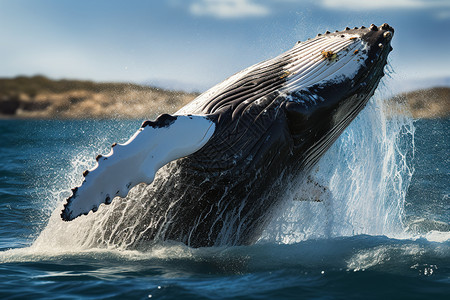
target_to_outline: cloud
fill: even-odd
[[[440,20],[446,20],[450,19],[450,10],[443,10],[445,11],[441,11],[436,14],[437,18]]]
[[[432,8],[450,8],[450,1],[446,0],[379,0],[368,1],[354,0],[343,0],[339,1],[331,0],[323,0],[319,3],[324,7],[332,9],[353,10],[388,9],[409,9]]]
[[[268,15],[270,11],[269,8],[261,4],[256,3],[252,0],[198,0],[190,5],[190,12],[195,15],[200,16],[208,16],[216,18],[225,19],[252,17],[263,17]]]

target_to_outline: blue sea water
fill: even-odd
[[[91,238],[88,233],[101,230],[93,223],[81,221],[69,228],[57,216],[63,199],[70,195],[70,188],[78,184],[83,170],[92,165],[96,154],[107,153],[112,142],[124,142],[140,126],[140,121],[35,121],[1,120],[0,128],[0,299],[255,299],[450,299],[450,157],[450,119],[396,121],[380,118],[376,107],[370,107],[345,132],[322,160],[312,176],[331,191],[321,202],[286,200],[286,207],[267,229],[259,242],[253,246],[192,248],[175,243],[158,244],[139,251],[115,246],[96,247],[86,242]]]

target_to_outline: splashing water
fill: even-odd
[[[294,243],[308,239],[327,238],[362,234],[375,235],[383,235],[399,238],[405,236],[403,221],[405,196],[413,174],[412,161],[414,150],[414,126],[411,118],[404,115],[398,115],[388,118],[386,113],[387,109],[380,96],[376,94],[366,107],[321,159],[308,178],[293,183],[285,205],[282,209],[281,215],[272,222],[263,235],[260,240],[281,243]],[[294,201],[299,197],[305,201]]]
[[[410,166],[413,150],[414,127],[410,118],[402,116],[387,118],[385,112],[385,105],[379,96],[375,96],[364,110],[344,132],[313,170],[308,179],[292,181],[279,216],[267,227],[259,242],[283,243],[288,244],[310,239],[357,235],[358,234],[383,235],[399,237],[404,234],[402,220],[405,196],[413,171]],[[140,200],[146,191],[145,185],[139,185],[132,190],[126,199],[116,200],[109,206],[101,206],[97,213],[78,218],[71,222],[63,222],[60,217],[62,203],[58,203],[49,220],[48,224],[33,244],[32,248],[55,253],[63,249],[67,252],[84,250],[100,247],[110,249],[127,249],[140,234],[132,230],[141,220],[132,219],[122,212],[142,208],[143,204]],[[65,176],[71,187],[80,183],[82,171],[92,166],[92,159],[95,154],[84,151],[72,160],[73,172]],[[123,235],[119,236],[111,234],[120,226],[128,226]],[[109,221],[112,217],[115,221],[112,227]],[[301,201],[309,198],[316,201]],[[63,193],[57,193],[58,197]]]

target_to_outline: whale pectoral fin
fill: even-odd
[[[145,121],[140,129],[124,144],[115,144],[109,154],[105,156],[99,155],[96,159],[98,163],[93,169],[83,173],[85,179],[80,187],[72,189],[73,195],[67,199],[61,214],[62,220],[69,221],[83,214],[88,214],[91,210],[95,212],[101,203],[110,204],[115,196],[125,197],[132,187],[140,183],[150,184],[159,168],[171,161],[194,153],[204,146],[211,137],[215,129],[215,122],[204,116],[173,116],[165,114],[160,116],[156,121]]]

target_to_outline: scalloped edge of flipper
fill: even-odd
[[[65,221],[70,221],[81,215],[86,215],[91,211],[95,212],[102,203],[110,204],[115,196],[125,197],[131,188],[140,183],[150,184],[153,180],[156,173],[160,168],[169,162],[194,153],[199,150],[209,141],[215,130],[215,122],[206,116],[186,115],[173,116],[166,114],[160,116],[154,121],[145,121],[136,133],[124,144],[113,144],[110,154],[104,156],[100,155],[96,157],[97,163],[95,167],[82,173],[85,178],[81,186],[72,189],[72,195],[67,199],[60,217]]]

